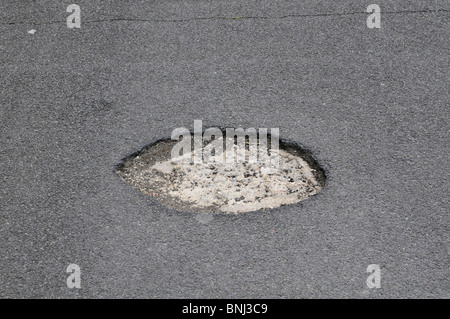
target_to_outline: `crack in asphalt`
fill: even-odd
[[[362,11],[356,12],[332,13],[302,14],[295,14],[279,16],[253,16],[231,17],[216,16],[212,17],[200,17],[184,19],[149,19],[127,18],[116,18],[82,21],[82,23],[92,23],[115,22],[144,22],[167,23],[179,23],[195,21],[210,20],[224,20],[228,21],[237,20],[272,20],[292,18],[324,17],[340,16],[344,16],[362,14],[368,15],[370,13]],[[449,10],[443,9],[436,10],[417,10],[395,11],[382,11],[381,14],[407,14],[428,13],[449,12]],[[34,23],[19,21],[0,23],[0,25],[13,25],[22,24],[43,25],[47,25],[61,23],[66,23],[66,20],[58,20],[60,21],[36,22]]]

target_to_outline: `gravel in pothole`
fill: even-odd
[[[323,182],[317,178],[318,172],[310,166],[306,160],[283,149],[279,149],[279,163],[278,168],[270,168],[261,161],[254,163],[245,162],[241,163],[194,163],[183,161],[176,163],[170,159],[170,149],[174,145],[174,141],[161,141],[151,146],[146,148],[136,155],[129,158],[118,168],[117,173],[123,180],[143,193],[154,197],[167,207],[182,211],[238,213],[269,209],[297,203],[320,192],[323,186]],[[233,150],[223,152],[226,157]]]

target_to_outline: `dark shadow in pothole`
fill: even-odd
[[[166,207],[182,212],[211,213],[225,213],[219,206],[215,205],[204,207],[197,207],[191,202],[183,200],[169,195],[160,189],[174,178],[173,174],[162,175],[154,170],[148,169],[157,163],[171,159],[171,151],[173,147],[179,141],[166,138],[160,139],[144,147],[140,150],[123,159],[121,163],[116,166],[115,171],[118,176],[128,184],[143,193],[152,197]],[[319,192],[325,187],[326,177],[325,172],[314,158],[311,152],[296,142],[279,138],[279,149],[304,160],[309,166],[318,186]],[[144,182],[157,177],[162,181],[148,183]],[[248,211],[253,212],[262,209],[276,209],[269,207],[267,208],[261,208]],[[270,134],[267,134],[267,138],[269,147],[271,138]],[[221,130],[225,137],[225,128]],[[282,204],[279,206],[290,205],[292,204]],[[194,136],[191,131],[191,138]]]

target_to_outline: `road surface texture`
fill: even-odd
[[[450,298],[449,178],[449,1],[273,1],[73,1],[81,7],[81,29],[66,27],[68,1],[2,1],[0,5],[1,119],[0,298],[74,298],[105,297],[118,298]],[[194,119],[203,120],[204,127],[280,128],[280,137],[296,141],[311,151],[327,173],[327,184],[320,194],[300,203],[263,212],[227,216],[179,212],[166,208],[123,182],[113,171],[122,159],[159,138],[167,138],[177,126],[193,129]],[[381,28],[368,29],[366,7],[374,2],[381,6]],[[81,267],[81,289],[68,289],[66,268],[71,263]],[[369,289],[366,283],[370,263],[381,267],[381,288]]]

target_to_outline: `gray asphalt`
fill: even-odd
[[[381,29],[368,29],[366,7],[374,1],[202,1],[73,1],[81,6],[81,29],[69,29],[66,25],[66,4],[59,1],[2,1],[0,5],[0,52],[1,70],[0,297],[17,298],[135,298],[450,298],[449,183],[449,1],[375,1],[382,9]],[[281,137],[296,141],[310,149],[327,174],[327,185],[320,194],[297,205],[283,207],[271,211],[230,216],[181,213],[166,208],[122,182],[114,173],[114,167],[125,157],[157,139],[167,137],[177,127],[193,128],[194,119],[203,119],[204,126],[280,128]],[[81,289],[68,289],[66,267],[73,263],[81,266]],[[366,267],[373,263],[381,266],[381,289],[368,289]]]

